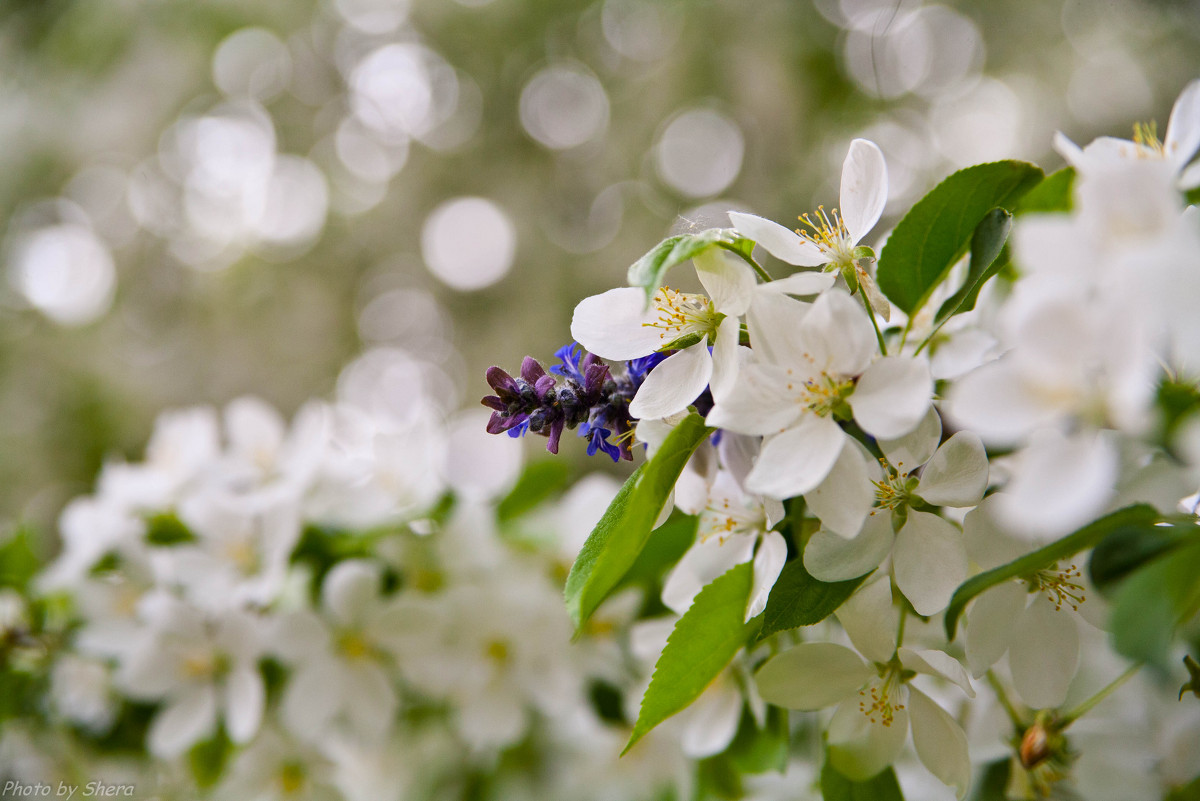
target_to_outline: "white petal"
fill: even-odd
[[[810,539],[805,547],[803,556],[805,568],[818,580],[828,582],[841,581],[861,576],[876,568],[891,551],[894,538],[889,512],[881,512],[869,516],[856,536],[848,539],[829,531],[819,530]]]
[[[719,325],[712,352],[712,372],[709,383],[714,400],[727,397],[737,379],[740,358],[739,351],[740,323],[736,317],[726,317]]]
[[[147,735],[147,747],[155,757],[170,758],[181,754],[194,744],[203,740],[215,731],[217,708],[215,690],[211,684],[190,687],[161,710],[155,718]]]
[[[723,752],[733,740],[740,722],[743,703],[742,695],[735,681],[723,674],[706,689],[697,700],[680,715],[679,721],[682,727],[680,747],[685,755],[694,759],[702,759]]]
[[[1026,389],[1026,382],[1010,356],[988,363],[964,377],[952,386],[943,409],[959,427],[975,431],[988,443],[1000,445],[1013,444],[1037,427],[1053,423],[1059,416],[1059,411],[1050,404],[1041,402],[1037,396]]]
[[[817,369],[838,377],[849,377],[858,375],[866,369],[878,351],[873,329],[864,308],[844,291],[834,289],[819,296],[800,323],[799,341]]]
[[[333,567],[326,576],[322,588],[322,599],[324,607],[333,619],[340,625],[352,625],[362,621],[369,610],[373,607],[379,596],[381,576],[377,565],[363,560],[348,560]]]
[[[571,336],[587,350],[603,358],[618,360],[624,360],[642,357],[654,352],[663,345],[661,331],[648,324],[654,322],[658,316],[656,308],[648,304],[644,290],[636,287],[621,287],[584,299],[575,307],[571,325]]]
[[[966,632],[965,647],[967,660],[975,677],[981,676],[1004,655],[1010,645],[1018,621],[1024,612],[1028,595],[1023,584],[1011,580],[988,590],[975,600],[966,615]]]
[[[1025,702],[1033,708],[1051,708],[1062,704],[1077,669],[1080,643],[1077,625],[1071,613],[1064,609],[1058,610],[1045,596],[1039,596],[1030,605],[1020,619],[1014,639],[1009,649],[1008,660],[1015,688]]]
[[[883,574],[869,580],[839,607],[835,614],[858,651],[871,661],[886,662],[893,656],[896,646],[895,637],[899,619],[898,611],[893,604],[890,578]]]
[[[798,645],[771,658],[755,673],[755,681],[760,694],[767,702],[790,709],[803,710],[816,710],[835,704],[853,695],[875,675],[875,671],[863,661],[861,657],[849,648],[831,642],[807,642]]]
[[[713,303],[716,311],[732,317],[739,317],[746,312],[750,304],[756,284],[756,278],[750,267],[738,257],[720,248],[711,248],[693,259],[699,280]]]
[[[777,223],[755,215],[737,212],[729,212],[729,217],[734,228],[743,236],[756,242],[777,258],[787,263],[797,266],[816,266],[824,263],[829,260],[816,246],[802,239],[794,232]]]
[[[778,433],[792,426],[801,414],[801,410],[787,387],[789,378],[784,369],[773,365],[752,363],[740,365],[737,382],[716,403],[706,419],[707,425],[753,436]],[[650,375],[662,367],[661,363]]]
[[[909,473],[930,460],[938,447],[942,431],[941,419],[937,411],[931,406],[915,429],[896,439],[878,438],[878,444],[890,464],[901,474]]]
[[[520,738],[528,726],[529,720],[527,711],[520,698],[510,693],[500,691],[482,693],[459,706],[457,712],[460,733],[470,746],[476,749],[486,749],[493,750],[513,743]]]
[[[379,665],[372,663],[358,663],[354,672],[343,691],[346,704],[346,713],[356,733],[370,741],[382,739],[391,729],[398,702],[391,683]]]
[[[748,332],[753,353],[757,360],[785,367],[792,367],[805,363],[804,357],[805,349],[801,324],[812,305],[782,294],[766,291],[761,287],[756,293],[746,316]]]
[[[772,281],[763,285],[759,289],[764,292],[775,292],[803,296],[817,295],[833,286],[837,278],[835,274],[817,271],[801,271],[790,276]]]
[[[664,583],[661,599],[666,606],[681,615],[686,612],[701,589],[734,566],[751,560],[755,539],[747,536],[732,536],[723,541],[716,536],[695,544],[683,555]]]
[[[960,687],[969,698],[975,698],[976,694],[970,682],[970,678],[962,665],[957,659],[942,651],[926,649],[916,650],[901,646],[898,650],[898,656],[905,667],[927,675],[934,675],[945,679]]]
[[[755,465],[746,480],[747,489],[752,492],[783,500],[803,494],[815,488],[831,470],[846,441],[846,435],[832,419],[810,414],[804,416],[798,425],[766,441]]]
[[[1184,169],[1180,177],[1179,182],[1180,188],[1187,191],[1200,187],[1200,160],[1193,163]]]
[[[748,621],[763,611],[771,591],[786,561],[788,549],[783,537],[778,531],[770,531],[763,536],[759,548],[754,557],[752,589],[748,601],[744,620]]]
[[[262,675],[252,666],[242,666],[231,671],[226,680],[224,699],[224,716],[229,736],[234,743],[243,744],[249,741],[257,732],[262,720],[265,702],[265,691]]]
[[[874,776],[891,765],[899,754],[907,738],[909,723],[908,712],[902,709],[895,710],[891,724],[886,726],[879,722],[872,723],[859,709],[857,697],[841,703],[831,721],[827,733],[830,761],[841,774],[853,781],[862,782]]]
[[[959,799],[964,799],[970,782],[971,768],[966,735],[960,726],[948,713],[917,689],[909,687],[909,710],[914,746],[921,761],[943,783],[954,788]]]
[[[1168,160],[1179,169],[1188,163],[1200,145],[1200,80],[1194,80],[1181,92],[1172,109],[1163,143]]]
[[[1073,167],[1077,169],[1083,164],[1084,160],[1082,149],[1060,131],[1056,131],[1053,137],[1052,142],[1054,149]]]
[[[884,156],[876,144],[864,139],[856,139],[852,142],[842,170],[840,196],[842,218],[852,241],[856,244],[872,229],[880,217],[886,204],[888,190],[887,171]]]
[[[988,482],[988,462],[985,449],[978,435],[968,431],[959,431],[939,448],[923,471],[917,491],[920,497],[930,504],[942,506],[967,507],[977,504],[982,498]]]
[[[922,360],[903,357],[885,357],[870,365],[862,375],[848,401],[853,410],[855,419],[867,432],[877,437],[895,439],[915,429],[929,411],[933,392],[933,383],[927,363]]]
[[[875,488],[870,481],[867,461],[856,442],[850,441],[842,450],[829,473],[819,485],[804,496],[810,511],[820,519],[823,528],[848,538],[857,535],[874,502]]]
[[[1035,434],[1014,463],[1014,475],[995,507],[998,522],[1015,533],[1035,539],[1061,536],[1090,521],[1102,512],[1113,493],[1119,467],[1116,447],[1104,436],[1083,433],[1067,438],[1055,431],[1043,431]]]
[[[330,721],[336,713],[346,686],[346,678],[333,661],[328,659],[321,659],[304,666],[292,674],[284,692],[282,707],[282,719],[292,733],[303,739],[315,739],[324,733]]]
[[[909,509],[907,521],[898,534],[893,550],[893,568],[897,586],[919,614],[928,616],[937,613],[946,607],[954,591],[967,577],[967,560],[962,534],[954,525],[934,514]]]
[[[712,358],[705,341],[701,341],[670,356],[651,370],[629,406],[629,413],[636,418],[660,419],[685,410],[707,387],[713,371]]]

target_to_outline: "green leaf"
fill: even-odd
[[[1017,161],[1001,161],[966,168],[951,175],[917,203],[900,222],[889,237],[880,257],[877,275],[878,285],[893,303],[911,317],[925,303],[932,292],[967,249],[974,231],[989,211],[997,207],[1011,209],[1018,199],[1042,179],[1043,172],[1034,165]]]
[[[1070,212],[1073,206],[1073,188],[1075,173],[1073,167],[1065,167],[1047,176],[1019,200],[1014,211],[1017,215],[1032,213]]]
[[[1140,567],[1156,559],[1188,541],[1195,539],[1196,527],[1190,523],[1182,524],[1121,527],[1111,533],[1094,548],[1089,561],[1089,576],[1093,586],[1106,593],[1118,582]]]
[[[821,790],[824,801],[903,801],[903,795],[893,768],[890,767],[865,782],[855,782],[847,778],[837,771],[827,759],[821,771]]]
[[[1166,797],[1165,801],[1197,801],[1200,797],[1200,774],[1187,784],[1176,788]]]
[[[148,544],[163,546],[170,546],[195,541],[197,536],[173,513],[165,512],[153,515],[147,518],[145,539]]]
[[[193,778],[200,789],[212,788],[220,779],[233,749],[232,744],[222,726],[213,738],[193,746],[187,754]]]
[[[1094,546],[1113,532],[1126,527],[1150,527],[1159,521],[1159,515],[1153,507],[1145,504],[1137,504],[1115,511],[1046,546],[999,567],[984,572],[969,579],[957,588],[946,610],[944,620],[947,637],[952,641],[955,637],[957,620],[970,600],[987,589],[1009,580],[1026,576]]]
[[[984,284],[1009,262],[1009,255],[1004,249],[1012,227],[1012,214],[1001,208],[994,208],[986,214],[973,233],[971,241],[968,274],[961,288],[943,303],[936,316],[936,322],[940,324],[953,315],[974,309],[977,297]]]
[[[652,528],[667,500],[685,464],[695,450],[711,433],[699,415],[692,413],[673,429],[651,459],[638,468],[625,483],[585,542],[567,578],[565,590],[566,605],[578,632],[597,607],[611,592],[634,563],[650,537]]]
[[[772,771],[782,773],[786,771],[789,752],[790,732],[788,722],[788,710],[775,706],[768,706],[764,727],[760,728],[749,710],[744,710],[737,734],[725,753],[737,769],[743,773],[757,774]]]
[[[770,593],[764,612],[762,629],[759,634],[759,640],[779,631],[816,624],[830,615],[851,595],[870,573],[854,579],[830,583],[820,581],[811,576],[805,568],[801,557],[786,563]]]
[[[639,715],[622,755],[659,723],[690,705],[729,663],[760,621],[744,622],[745,610],[753,579],[753,564],[747,562],[735,566],[702,589],[688,610],[677,622],[657,663],[649,686],[642,700]]]
[[[713,228],[698,233],[673,236],[664,240],[630,266],[627,276],[628,285],[644,288],[648,298],[652,297],[661,284],[666,273],[670,268],[687,261],[713,247],[721,247],[738,255],[750,263],[754,242],[741,236],[733,229],[719,229]]]
[[[1116,650],[1132,660],[1143,661],[1164,667],[1169,663],[1172,641],[1176,628],[1191,619],[1200,609],[1200,542],[1193,542],[1153,562],[1131,575],[1120,587],[1114,596],[1110,616],[1110,625]]]
[[[0,586],[24,590],[29,581],[37,572],[40,566],[40,560],[31,546],[31,533],[28,528],[20,527],[0,546]]]
[[[676,563],[692,545],[695,539],[698,517],[685,515],[676,511],[663,525],[656,529],[644,548],[620,582],[616,589],[636,584],[649,585],[659,580],[667,568]]]
[[[566,487],[571,477],[571,468],[561,460],[542,459],[527,466],[514,487],[498,505],[497,514],[499,521],[506,522],[520,516],[533,509]]]

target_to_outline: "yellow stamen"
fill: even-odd
[[[853,262],[850,235],[836,207],[827,213],[823,206],[818,206],[817,212],[803,214],[798,217],[803,227],[795,231],[804,240],[814,245],[829,257],[831,263],[841,266]]]
[[[661,329],[660,338],[666,344],[689,334],[697,334],[708,335],[715,332],[720,319],[710,299],[702,295],[681,293],[664,286],[655,293],[653,300],[658,316],[655,321],[642,324],[646,326]]]
[[[1043,592],[1050,601],[1055,604],[1055,610],[1061,610],[1064,605],[1070,606],[1073,611],[1078,611],[1079,605],[1085,602],[1084,586],[1074,581],[1082,577],[1081,571],[1073,564],[1061,571],[1056,570],[1057,564],[1051,568],[1039,571],[1027,580],[1031,592]]]

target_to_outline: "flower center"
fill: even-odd
[[[721,315],[717,313],[711,300],[703,295],[682,293],[662,286],[655,294],[653,300],[657,315],[656,320],[642,325],[660,329],[660,338],[665,346],[689,335],[699,335],[705,337],[715,332],[721,320]]]
[[[1070,606],[1073,611],[1077,611],[1079,607],[1086,599],[1084,587],[1075,580],[1082,578],[1082,573],[1073,563],[1064,570],[1058,571],[1057,564],[1048,569],[1038,571],[1026,580],[1031,592],[1042,592],[1055,606],[1056,610],[1061,610],[1064,605]]]
[[[803,214],[798,217],[803,227],[795,230],[797,234],[804,240],[814,245],[828,257],[831,264],[841,267],[853,262],[853,244],[850,239],[850,235],[836,207],[827,213],[823,206],[818,206],[817,212]]]
[[[700,538],[701,543],[716,535],[722,543],[732,535],[754,535],[766,530],[766,519],[760,504],[754,504],[752,508],[745,504],[731,503],[729,498],[714,498],[701,514],[700,527]]]
[[[907,691],[905,684],[914,673],[904,670],[897,660],[884,664],[878,664],[879,677],[872,680],[859,691],[859,710],[871,723],[890,727],[894,720],[895,712],[906,709]]]
[[[1140,146],[1137,152],[1138,157],[1148,157],[1152,154],[1159,158],[1166,158],[1165,148],[1162,142],[1158,139],[1156,122],[1136,122],[1133,127],[1133,142]]]
[[[789,381],[786,388],[796,394],[796,401],[802,406],[819,416],[828,416],[842,405],[846,396],[853,388],[853,380],[840,381],[822,371],[818,376],[800,381]],[[792,372],[789,368],[789,378]]]
[[[885,472],[883,480],[870,482],[876,487],[875,497],[880,508],[892,510],[910,504],[912,488],[908,472],[899,473],[889,465],[886,459],[880,458],[880,462]]]
[[[345,632],[338,639],[337,644],[338,648],[345,657],[351,660],[357,660],[366,658],[371,654],[372,650],[371,644],[360,634],[356,632]]]
[[[305,770],[303,764],[296,762],[287,762],[282,765],[277,776],[280,788],[284,795],[292,795],[302,790],[305,784]]]

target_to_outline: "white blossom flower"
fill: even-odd
[[[917,504],[963,508],[978,504],[988,484],[988,462],[982,442],[971,432],[959,431],[939,447],[942,423],[932,408],[917,429],[902,438],[878,441],[886,458],[887,474],[871,480],[874,492],[866,502],[878,505],[869,511],[861,507],[856,488],[865,482],[866,471],[852,475],[836,467],[820,488],[805,495],[811,509],[821,518],[822,528],[811,537],[804,551],[805,568],[821,581],[840,581],[860,576],[879,566],[890,553],[896,585],[920,615],[932,615],[946,607],[955,589],[967,577],[967,556],[962,534],[952,523],[935,514],[913,508]],[[846,447],[838,463],[859,449]],[[849,528],[837,528],[838,521],[848,522]],[[898,531],[894,527],[899,516],[903,521]],[[853,530],[857,520],[862,530]]]
[[[681,293],[666,287],[659,288],[648,307],[643,289],[635,287],[618,288],[583,300],[575,307],[571,327],[572,336],[586,349],[605,359],[624,360],[639,358],[669,347],[676,351],[652,369],[630,404],[630,413],[637,418],[663,418],[682,411],[710,385],[716,398],[728,391],[737,374],[740,319],[750,305],[756,281],[750,268],[722,250],[708,250],[693,259],[696,273],[709,296]]]
[[[854,139],[843,165],[840,194],[841,212],[836,209],[827,214],[822,206],[813,216],[804,215],[799,218],[807,230],[792,231],[772,221],[746,213],[729,212],[730,218],[737,232],[761,245],[775,257],[794,266],[811,267],[827,265],[826,270],[841,273],[850,285],[862,288],[875,311],[886,320],[890,315],[890,305],[877,288],[873,278],[862,266],[864,259],[854,251],[878,221],[885,207],[888,193],[887,169],[882,153],[874,143],[863,139]],[[814,293],[828,286],[813,285],[811,277],[803,277],[803,287],[787,288],[800,294]],[[807,275],[801,273],[770,285],[784,290],[788,281]]]
[[[708,425],[746,434],[768,436],[744,486],[749,491],[784,500],[813,490],[829,474],[848,439],[836,419],[851,414],[864,430],[877,437],[897,438],[914,429],[925,415],[931,402],[932,382],[926,362],[908,357],[878,357],[873,330],[863,311],[845,292],[833,289],[808,305],[784,296],[758,295],[747,316],[755,359],[740,369],[737,383],[724,399],[718,399],[707,419]]]
[[[281,707],[283,721],[294,734],[309,741],[324,737],[333,726],[352,735],[361,743],[378,743],[391,731],[399,702],[390,668],[403,646],[398,632],[403,623],[404,609],[397,601],[382,596],[382,568],[375,562],[357,559],[338,562],[328,573],[321,587],[321,616],[302,610],[279,620],[274,632],[274,650],[295,668],[286,686]]]
[[[147,747],[154,756],[174,757],[214,733],[220,717],[232,742],[247,743],[259,729],[265,705],[265,688],[257,664],[261,651],[256,620],[245,613],[232,611],[211,619],[198,609],[161,591],[144,597],[140,610],[147,627],[122,661],[116,675],[116,686],[128,697],[140,700],[161,700],[166,703],[156,715],[148,733]]]
[[[971,773],[966,736],[957,722],[927,695],[909,683],[918,674],[934,675],[958,685],[970,698],[975,695],[963,666],[942,651],[896,648],[896,615],[891,601],[890,581],[885,578],[867,583],[836,612],[857,650],[831,642],[805,642],[769,659],[754,677],[764,700],[790,709],[815,710],[838,705],[827,731],[830,762],[844,775],[857,782],[868,779],[893,764],[904,745],[910,728],[917,755],[928,769],[944,783],[955,788],[959,799],[965,797]]]
[[[764,610],[769,593],[786,561],[787,546],[780,532],[769,530],[784,516],[781,502],[745,494],[730,471],[720,470],[709,491],[707,504],[700,514],[697,531],[697,541],[680,560],[665,580],[662,595],[663,603],[678,614],[686,612],[697,594],[708,584],[738,564],[753,561],[753,581],[745,612],[745,619],[750,620]]]
[[[1102,170],[1122,161],[1135,160],[1161,160],[1168,165],[1173,175],[1177,175],[1180,188],[1190,189],[1200,185],[1200,165],[1189,165],[1200,146],[1200,80],[1194,80],[1183,89],[1173,106],[1164,139],[1158,140],[1156,127],[1152,124],[1135,124],[1133,141],[1111,137],[1099,137],[1081,149],[1060,132],[1055,135],[1054,148],[1074,167],[1085,175]]]

